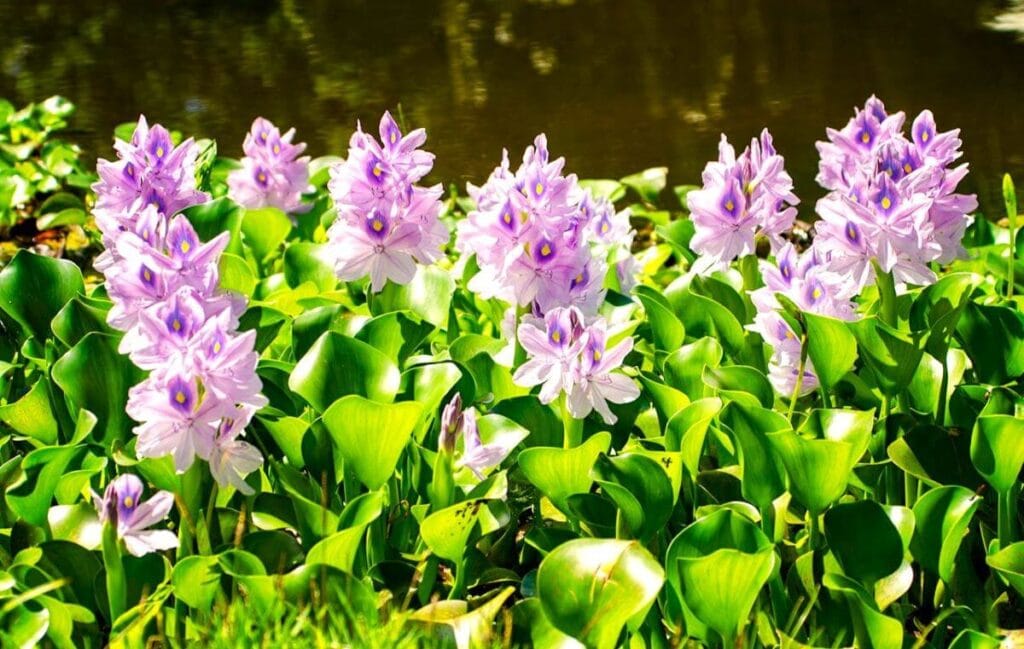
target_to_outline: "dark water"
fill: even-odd
[[[548,132],[553,151],[568,158],[569,168],[586,177],[617,177],[649,166],[668,165],[671,184],[695,183],[722,130],[741,144],[766,125],[772,130],[808,207],[822,192],[812,183],[817,163],[813,144],[827,125],[841,126],[868,94],[878,93],[891,109],[933,109],[941,127],[961,126],[972,170],[968,188],[981,193],[982,207],[995,215],[1001,173],[1008,169],[1024,183],[1024,46],[1016,40],[1013,6],[994,0],[766,0],[759,2],[700,0],[418,0],[306,1],[0,0],[0,94],[20,104],[59,92],[79,104],[74,136],[92,153],[108,154],[112,127],[144,111],[150,118],[191,133],[218,138],[222,152],[235,156],[251,119],[261,113],[283,126],[295,125],[313,154],[341,153],[357,118],[374,123],[383,109],[400,104],[408,123],[429,128],[428,148],[438,154],[434,179],[449,181],[481,180],[498,161],[502,145],[518,153],[539,130]]]

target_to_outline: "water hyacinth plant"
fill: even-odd
[[[767,129],[737,155],[724,136],[698,187],[667,188],[664,169],[613,180],[579,180],[539,135],[513,170],[507,151],[491,175],[462,195],[427,180],[435,157],[422,149],[427,134],[385,113],[374,135],[356,127],[344,157],[309,158],[293,132],[256,118],[235,161],[207,140],[186,139],[144,119],[118,130],[115,161],[99,160],[83,228],[103,247],[87,266],[22,250],[0,270],[0,494],[0,634],[3,646],[184,646],[309,641],[329,646],[816,647],[1009,647],[1021,637],[1024,563],[1019,477],[1024,461],[1024,263],[1013,180],[1003,182],[1009,228],[959,189],[967,172],[957,131],[939,131],[927,110],[910,124],[872,97],[843,129],[825,131],[818,180],[828,194],[812,207],[801,202]],[[815,222],[810,242],[791,232],[798,216]]]

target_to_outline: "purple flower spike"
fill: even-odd
[[[770,242],[773,251],[778,251],[783,244],[782,234],[791,228],[796,215],[795,205],[799,202],[793,191],[793,181],[784,168],[784,159],[776,152],[771,135],[766,129],[738,158],[723,134],[720,144],[718,161],[709,162],[703,171],[703,189],[690,192],[686,199],[696,231],[689,246],[701,256],[694,264],[694,271],[700,274],[723,268],[736,259],[754,253],[756,237],[765,237]]]
[[[872,97],[841,131],[827,130],[829,142],[818,142],[820,160],[818,182],[831,192],[816,204],[820,219],[816,225],[814,246],[832,269],[851,278],[858,290],[874,279],[873,261],[902,284],[927,285],[937,278],[928,265],[932,262],[943,264],[967,255],[960,242],[977,204],[975,196],[955,193],[957,186],[967,172],[967,165],[949,168],[961,155],[959,131],[938,132],[932,112],[923,110],[913,122],[909,139],[901,132],[906,118],[902,112],[888,116],[879,100]]]
[[[306,147],[304,143],[292,144],[295,130],[291,129],[282,135],[277,127],[261,116],[254,121],[243,145],[245,156],[241,161],[242,167],[231,172],[228,177],[229,195],[234,201],[247,208],[275,207],[285,212],[294,213],[305,211],[310,207],[302,202],[302,195],[313,190],[309,184],[309,156],[299,157]]]
[[[426,140],[425,130],[418,129],[404,136],[389,113],[385,113],[380,123],[380,142],[360,129],[351,137],[348,159],[331,168],[331,178],[328,187],[339,216],[327,232],[337,277],[345,281],[354,281],[370,275],[372,292],[379,292],[388,280],[398,284],[408,284],[415,274],[417,263],[428,264],[438,260],[449,240],[449,230],[440,219],[442,190],[440,185],[425,188],[415,185],[432,167],[433,155],[418,149]]]
[[[150,553],[177,548],[178,544],[177,536],[169,530],[151,530],[147,528],[165,519],[174,504],[174,496],[168,491],[159,491],[147,501],[142,502],[143,484],[139,478],[131,474],[122,474],[109,483],[102,497],[93,492],[92,497],[101,522],[116,525],[117,536],[124,541],[126,549],[134,556],[140,557]]]

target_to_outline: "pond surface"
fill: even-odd
[[[1000,217],[999,184],[1003,170],[1011,171],[1024,186],[1024,71],[1024,7],[991,0],[844,1],[792,0],[689,2],[681,0],[431,0],[401,1],[107,0],[103,2],[0,0],[0,94],[19,104],[59,93],[79,104],[72,135],[92,154],[110,155],[112,127],[145,112],[149,118],[190,133],[218,138],[222,153],[239,156],[241,140],[253,116],[265,115],[282,126],[295,126],[313,155],[342,153],[357,119],[374,124],[382,111],[399,105],[408,123],[429,129],[428,148],[438,155],[433,179],[449,182],[481,181],[499,160],[503,145],[516,157],[536,132],[547,131],[554,153],[567,156],[570,169],[585,177],[618,177],[649,166],[669,166],[669,184],[696,183],[706,159],[714,157],[720,131],[741,145],[767,125],[796,180],[805,219],[822,191],[813,183],[817,162],[814,140],[823,139],[826,125],[840,127],[869,94],[877,92],[891,110],[932,108],[941,128],[961,127],[971,171],[967,189],[979,192],[983,209]]]

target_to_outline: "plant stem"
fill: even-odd
[[[819,548],[821,535],[817,513],[808,512],[807,514],[810,520],[808,529],[809,535],[809,540],[808,542],[809,548],[812,552]]]
[[[566,449],[573,448],[582,444],[583,424],[583,420],[576,419],[569,410],[567,400],[567,395],[563,394],[558,398],[560,403],[563,427],[563,447]]]
[[[125,611],[127,607],[127,589],[117,534],[116,525],[108,521],[103,527],[102,540],[102,553],[105,569],[108,600],[111,626]]]
[[[895,288],[895,282],[891,272],[883,272],[877,262],[875,265],[876,284],[879,294],[879,318],[885,324],[895,329],[898,324],[898,319],[897,298]]]
[[[948,358],[948,353],[946,358],[942,360],[942,373],[937,405],[935,414],[936,416],[936,423],[940,428],[945,426],[947,399],[947,393],[949,385]]]
[[[518,337],[518,329],[520,321],[523,315],[529,312],[529,306],[516,306],[516,319],[513,333],[514,341],[514,357],[513,368],[516,368],[526,361],[526,351],[521,344]]]
[[[807,347],[807,338],[806,333],[801,336],[801,352],[797,375],[792,396],[791,396],[788,414],[787,417],[792,425],[795,412],[795,408],[801,392],[803,384],[803,380],[808,352]]]
[[[1003,180],[1003,192],[1007,210],[1009,234],[1008,266],[1006,296],[1008,301],[1013,296],[1015,281],[1015,275],[1014,271],[1016,252],[1016,243],[1017,221],[1018,217],[1015,192],[1013,186],[1012,180],[1007,173]]]
[[[1014,485],[1004,492],[998,493],[998,517],[997,521],[998,535],[1000,549],[1006,548],[1017,539],[1017,503],[1018,487]]]

